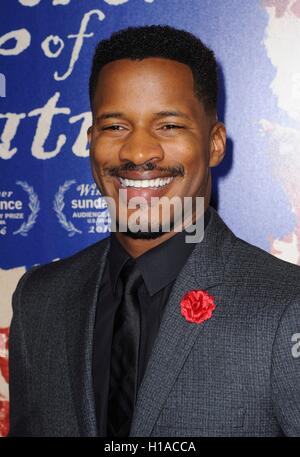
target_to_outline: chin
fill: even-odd
[[[132,239],[140,239],[145,240],[156,239],[164,235],[164,234],[172,231],[174,227],[174,222],[172,222],[169,229],[168,230],[164,230],[162,225],[160,223],[159,228],[157,231],[151,231],[151,229],[149,226],[148,231],[145,231],[139,230],[135,232],[133,231],[127,226],[127,230],[125,231],[119,232],[121,233],[128,237]],[[118,220],[116,224],[117,231],[119,231],[119,225]]]
[[[158,232],[160,231],[154,232],[145,232],[141,231],[133,232],[129,230],[125,231],[127,232],[122,232],[124,235],[132,239],[148,240],[152,239],[156,239],[162,236],[162,235],[167,232]]]

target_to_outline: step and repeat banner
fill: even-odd
[[[0,5],[0,436],[7,435],[9,408],[8,338],[11,318],[11,297],[19,279],[28,268],[66,257],[109,235],[107,207],[91,178],[86,131],[91,123],[88,95],[88,82],[94,48],[99,40],[109,37],[112,32],[129,26],[165,24],[188,30],[197,35],[214,50],[220,66],[220,89],[219,116],[226,123],[228,134],[227,155],[222,165],[213,174],[214,181],[213,202],[226,222],[237,235],[275,255],[294,263],[300,263],[300,178],[300,62],[298,49],[300,40],[300,0],[294,0],[47,0],[1,0]]]

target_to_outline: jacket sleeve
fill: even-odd
[[[30,436],[29,392],[28,369],[28,360],[26,342],[24,328],[24,323],[22,319],[22,292],[25,284],[28,278],[34,270],[30,270],[21,278],[14,293],[12,301],[13,315],[9,335],[9,390],[10,412],[10,425],[9,436]]]
[[[273,405],[276,417],[283,432],[287,436],[300,437],[300,294],[298,294],[297,299],[290,303],[286,308],[280,319],[277,330],[273,346],[271,368],[271,388]]]

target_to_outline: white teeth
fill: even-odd
[[[122,186],[126,187],[145,188],[149,188],[147,187],[153,188],[162,187],[170,183],[174,178],[172,177],[151,179],[149,180],[146,179],[142,180],[136,180],[124,178],[119,177],[120,183],[121,181]]]

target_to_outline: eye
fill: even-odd
[[[179,135],[182,129],[183,131],[185,127],[182,125],[181,125],[170,123],[167,124],[164,124],[158,127],[158,131],[160,131],[162,136],[170,136]]]
[[[102,127],[102,130],[106,131],[104,130],[119,131],[124,130],[124,127],[123,127],[119,125],[109,125],[111,126],[106,126]]]
[[[165,124],[167,125],[163,125],[162,128],[163,130],[167,130],[180,129],[185,127],[179,125],[173,124]]]

